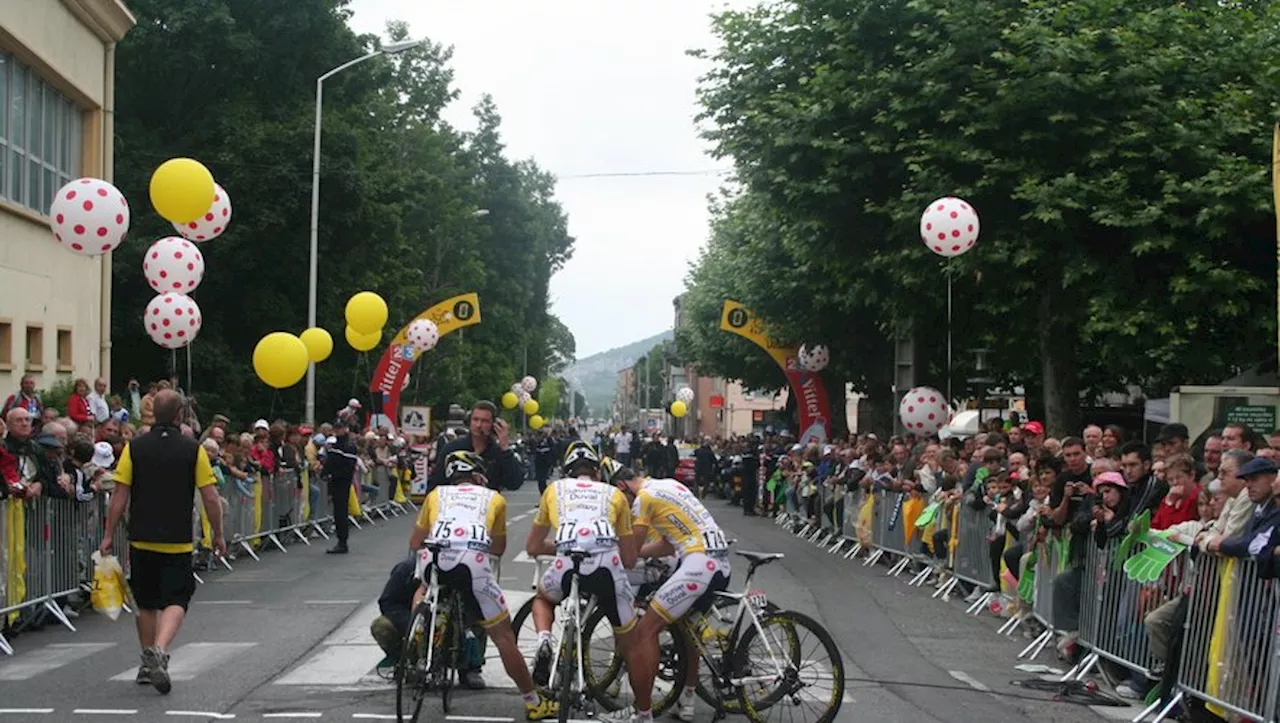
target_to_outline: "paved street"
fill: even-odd
[[[45,721],[126,720],[161,721],[316,719],[328,721],[395,720],[393,687],[372,671],[381,654],[367,631],[389,568],[402,556],[412,521],[402,516],[353,533],[350,556],[325,556],[321,544],[262,554],[261,563],[242,557],[232,571],[207,574],[172,656],[173,692],[165,698],[132,682],[137,660],[132,624],[126,617],[115,623],[87,611],[79,621],[77,633],[51,627],[15,638],[16,655],[0,658],[0,720]],[[885,576],[885,567],[871,569],[832,556],[760,518],[747,518],[716,500],[710,506],[741,548],[785,552],[786,559],[762,569],[756,581],[777,604],[813,615],[830,629],[844,652],[848,677],[890,682],[851,681],[839,721],[1098,721],[1099,715],[1085,707],[1018,698],[1009,681],[1026,675],[1012,669],[1024,638],[1000,638],[994,617],[965,617],[962,604],[930,600],[927,593]],[[491,690],[457,693],[451,720],[495,722],[523,718],[520,700],[495,659],[484,670]],[[537,495],[528,488],[509,494],[512,550],[501,571],[512,611],[527,597],[534,564],[511,559],[528,531]],[[423,719],[439,720],[438,700],[428,699]],[[700,720],[711,720],[710,710],[699,703]],[[1046,653],[1039,662],[1056,665]]]

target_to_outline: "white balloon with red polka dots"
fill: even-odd
[[[96,256],[112,251],[124,241],[130,225],[130,213],[127,200],[116,187],[104,180],[93,178],[79,178],[68,183],[59,189],[50,207],[49,215],[55,240],[62,246],[75,253],[86,256]]]
[[[202,253],[193,242],[179,237],[166,237],[156,241],[143,256],[143,268],[144,276],[150,287],[158,293],[171,292],[189,294],[197,288],[203,277],[205,266]]]
[[[417,319],[410,323],[406,331],[406,339],[416,347],[424,352],[434,348],[439,340],[439,333],[437,325],[429,319]]]
[[[933,201],[922,214],[920,224],[921,241],[934,253],[947,258],[958,256],[972,249],[978,239],[980,227],[977,211],[965,200],[953,197],[945,197]]]
[[[201,217],[184,224],[178,223],[172,223],[175,230],[186,239],[198,242],[205,242],[215,239],[225,231],[231,220],[232,214],[231,201],[226,191],[219,185],[215,183],[214,187],[215,191],[214,200],[209,210]]]
[[[951,411],[948,403],[942,392],[930,387],[917,387],[908,391],[901,400],[899,410],[900,418],[906,430],[919,434],[933,434],[939,431],[951,421]]]
[[[171,292],[156,295],[146,307],[143,319],[145,329],[152,340],[157,344],[167,349],[176,349],[186,346],[197,336],[202,324],[202,314],[196,302],[186,295]]]

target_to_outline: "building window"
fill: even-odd
[[[43,371],[44,366],[43,347],[43,327],[38,325],[27,325],[26,330],[26,369],[30,371]]]
[[[80,109],[71,101],[39,78],[37,72],[20,62],[10,54],[0,51],[0,198],[46,215],[57,190],[66,183],[80,176],[82,165],[83,117]]]
[[[74,370],[73,357],[72,330],[68,327],[59,327],[57,330],[57,342],[56,351],[57,371],[62,372],[69,372]]]
[[[12,337],[12,323],[8,320],[0,320],[0,371],[11,371],[13,362],[12,347],[13,340]]]

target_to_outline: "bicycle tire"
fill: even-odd
[[[443,666],[440,683],[442,711],[447,715],[451,713],[452,695],[465,652],[463,647],[465,620],[463,601],[460,595],[452,591],[449,598],[450,616],[445,634],[451,643],[449,654],[441,657]]]
[[[578,631],[572,629],[573,625],[566,620],[565,634],[562,639],[561,654],[558,667],[559,685],[558,704],[559,702],[558,719],[559,723],[567,723],[570,717],[569,712],[574,701],[572,688],[575,680],[574,669],[576,638]]]
[[[777,623],[796,632],[796,639],[802,642],[799,630],[803,629],[813,634],[829,657],[832,681],[832,692],[824,713],[811,723],[831,723],[842,706],[845,690],[845,676],[842,657],[833,638],[825,628],[809,616],[793,611],[781,611],[772,615],[761,616],[761,627],[766,629]],[[760,706],[753,700],[744,686],[738,689],[739,702],[743,713],[754,723],[763,723],[765,719],[759,715],[789,695],[798,692],[803,686],[794,663],[789,662],[788,679],[781,681],[779,694],[768,706]],[[732,656],[735,670],[747,670],[751,667],[748,658],[751,640],[759,634],[755,626],[746,629],[738,640],[734,642]]]
[[[412,617],[402,645],[401,658],[396,667],[396,714],[398,723],[416,723],[420,715],[425,699],[425,688],[421,679],[416,680],[412,691],[407,690],[408,685],[406,672],[422,658],[426,650],[419,650],[420,646],[414,643],[415,630],[425,631],[428,621],[425,616],[426,610],[424,604],[419,604]],[[414,696],[411,706],[406,704],[409,694]],[[420,642],[425,642],[430,639],[424,633]],[[412,715],[406,715],[406,708],[413,708]]]
[[[663,631],[670,637],[670,641],[663,641],[660,633],[659,674],[664,668],[664,662],[670,661],[668,667],[673,684],[665,697],[653,699],[651,710],[654,717],[660,716],[675,705],[683,688],[683,682],[687,673],[688,657],[684,652],[689,649],[682,644],[678,626],[669,626]],[[612,712],[626,707],[608,691],[625,672],[624,659],[615,646],[608,665],[603,675],[597,675],[590,663],[590,646],[584,649],[584,677],[587,683],[588,694],[605,709]],[[611,624],[601,609],[597,608],[584,623],[583,640],[594,640],[596,627],[601,624]]]
[[[732,697],[721,696],[713,687],[716,684],[707,665],[702,665],[700,670],[696,691],[698,697],[711,706],[732,714],[740,714],[742,710],[738,696],[732,693]],[[708,644],[706,654],[716,656],[722,673],[733,662],[729,654],[732,648],[720,643],[713,648]],[[798,665],[800,658],[799,642],[794,630],[785,626],[788,648],[787,657]],[[755,704],[757,710],[763,710],[777,701],[782,695],[780,688],[774,687],[765,697],[757,697]],[[723,609],[735,609],[738,604],[737,600],[717,596],[712,607]],[[771,602],[767,602],[765,608],[757,614],[761,617],[772,616],[783,611]],[[686,634],[692,634],[692,630],[686,630]],[[717,642],[724,640],[717,637]]]

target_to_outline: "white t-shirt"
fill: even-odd
[[[630,454],[632,437],[629,432],[620,432],[614,436],[614,440],[617,454]]]

